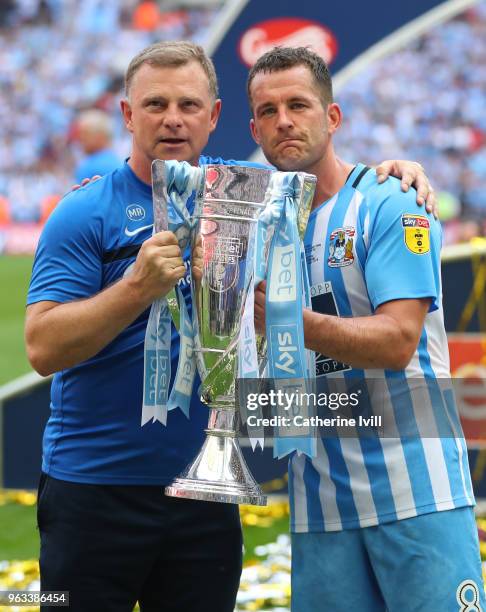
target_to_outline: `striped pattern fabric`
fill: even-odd
[[[309,276],[314,295],[313,310],[345,317],[371,316],[380,304],[395,299],[428,298],[432,300],[417,349],[409,365],[403,371],[354,369],[318,355],[316,370],[318,386],[332,378],[360,380],[367,391],[371,409],[379,406],[385,421],[383,437],[361,437],[325,436],[317,440],[317,456],[312,460],[304,455],[294,455],[290,460],[289,487],[291,503],[291,529],[295,532],[333,531],[370,526],[432,512],[473,505],[474,501],[466,450],[450,381],[448,350],[442,312],[440,278],[440,225],[415,204],[415,191],[401,193],[399,180],[391,179],[378,186],[375,172],[358,163],[339,193],[312,211],[305,239]],[[413,222],[430,226],[430,249],[420,246],[423,241],[419,231],[407,239],[406,232],[410,217]]]

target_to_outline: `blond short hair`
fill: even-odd
[[[218,97],[218,87],[217,78],[213,62],[206,54],[202,47],[191,42],[185,41],[165,41],[155,43],[144,49],[132,59],[127,69],[125,77],[125,92],[128,97],[133,77],[143,64],[147,64],[158,67],[176,67],[183,66],[192,61],[198,62],[204,71],[208,79],[209,91],[215,101]]]

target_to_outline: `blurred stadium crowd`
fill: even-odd
[[[119,101],[122,96],[124,72],[131,58],[144,47],[156,40],[187,39],[203,42],[209,25],[222,2],[207,0],[186,3],[187,7],[174,10],[162,10],[163,6],[184,6],[184,2],[156,2],[132,0],[1,0],[0,5],[0,149],[0,220],[9,217],[14,221],[38,221],[51,206],[52,199],[66,191],[73,182],[74,169],[82,154],[76,136],[76,117],[80,111],[90,108],[102,109],[114,117],[113,148],[122,160],[127,153],[129,142],[121,120]]]
[[[127,154],[129,142],[122,123],[118,105],[122,92],[124,70],[130,58],[143,47],[155,40],[186,38],[204,43],[208,27],[225,0],[185,2],[125,0],[3,0],[0,4],[0,160],[0,221],[41,222],[61,194],[73,183],[74,170],[81,157],[76,119],[81,111],[92,108],[104,110],[114,118],[113,149],[121,159]],[[424,165],[435,187],[440,193],[441,215],[446,224],[446,243],[456,242],[486,234],[486,124],[485,101],[486,79],[486,0],[452,20],[437,27],[407,46],[368,67],[363,75],[353,79],[339,93],[338,100],[343,108],[346,120],[338,138],[338,150],[345,159],[372,162],[398,157],[418,160]]]
[[[433,29],[401,50],[371,65],[358,77],[354,78],[339,92],[338,99],[343,109],[345,121],[336,139],[338,151],[347,159],[360,159],[375,163],[386,158],[404,158],[418,160],[424,165],[439,196],[446,243],[465,241],[476,235],[486,235],[486,2],[482,1],[456,18]]]

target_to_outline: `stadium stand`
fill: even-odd
[[[73,184],[74,169],[82,154],[75,136],[75,119],[79,112],[91,108],[103,109],[114,117],[114,149],[122,159],[128,151],[128,140],[119,111],[119,100],[122,95],[123,75],[129,59],[141,49],[156,40],[184,38],[203,42],[209,24],[218,8],[214,1],[198,4],[197,8],[181,8],[177,11],[157,12],[157,3],[139,2],[135,0],[19,0],[0,3],[0,141],[0,196],[8,200],[11,219],[18,222],[38,222],[43,214],[42,203],[48,198],[61,195]],[[139,15],[150,4],[154,5],[151,17]]]
[[[73,183],[73,173],[82,153],[76,138],[75,118],[83,109],[100,108],[114,117],[113,149],[121,159],[128,151],[128,136],[122,124],[118,103],[122,93],[122,76],[129,58],[153,40],[185,38],[203,42],[216,13],[224,1],[197,2],[197,8],[183,8],[185,3],[122,0],[11,0],[0,3],[0,147],[0,197],[7,201],[2,206],[14,222],[37,222],[45,217],[46,203],[56,201]],[[486,0],[452,20],[438,26],[400,50],[370,65],[362,75],[351,80],[338,94],[347,120],[336,142],[343,158],[375,162],[388,157],[416,159],[422,162],[440,195],[447,244],[486,234],[486,116],[484,112],[484,92],[486,88]]]
[[[353,79],[340,91],[339,98],[346,120],[336,140],[338,149],[345,159],[364,159],[368,162],[377,162],[388,157],[395,157],[419,160],[426,168],[436,189],[440,192],[441,216],[445,226],[445,238],[448,243],[470,240],[471,235],[486,234],[486,116],[484,112],[486,84],[486,2],[481,2],[454,19],[438,26],[402,49],[373,64],[361,75]]]

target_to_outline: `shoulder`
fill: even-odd
[[[114,202],[117,198],[117,177],[118,169],[92,182],[85,186],[65,194],[48,219],[44,230],[50,233],[57,231],[72,234],[85,231],[99,233],[106,221],[114,216]]]
[[[430,234],[431,239],[435,244],[441,245],[441,230],[440,223],[432,215],[427,213],[425,207],[417,205],[416,198],[417,194],[415,189],[411,188],[406,192],[402,191],[400,180],[394,177],[390,177],[382,184],[377,183],[375,170],[368,172],[364,180],[359,185],[357,190],[362,193],[371,233],[379,234],[383,231],[402,234],[408,229],[420,228]]]
[[[402,192],[400,180],[392,176],[388,177],[384,183],[378,183],[376,172],[375,168],[370,168],[360,181],[356,188],[364,197],[375,203],[375,205],[384,200],[391,197],[397,197],[401,198],[402,196],[415,197],[415,191],[412,187],[407,193]]]
[[[370,169],[357,187],[357,191],[361,193],[368,209],[371,214],[383,214],[389,212],[396,216],[398,214],[402,212],[411,212],[421,213],[426,216],[425,208],[417,206],[416,199],[417,196],[415,188],[411,188],[406,192],[402,191],[400,180],[394,177],[390,177],[383,183],[379,184],[377,180],[375,169]]]
[[[95,206],[99,208],[105,201],[109,202],[110,198],[116,197],[118,187],[120,183],[119,170],[117,169],[92,182],[76,190],[66,193],[60,202],[57,208],[62,207],[73,209],[77,209],[82,206],[85,208]]]

